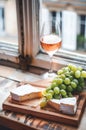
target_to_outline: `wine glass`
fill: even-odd
[[[48,78],[52,78],[56,76],[57,75],[53,72],[52,65],[53,61],[52,63],[54,53],[61,47],[62,42],[61,38],[60,27],[57,20],[56,19],[52,19],[50,20],[46,20],[42,23],[42,27],[40,35],[40,43],[42,51],[46,52],[49,56],[50,58],[50,68],[48,72],[42,75],[42,76],[44,79]]]

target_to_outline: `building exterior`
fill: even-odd
[[[17,31],[17,22],[16,7],[15,0],[0,0],[0,40],[7,39],[5,40],[10,39],[17,39],[17,34],[18,36]]]
[[[65,49],[73,51],[81,49],[79,50],[86,50],[86,0],[43,0],[43,6],[42,13],[43,18],[46,17],[45,19],[52,17],[54,18],[55,17],[59,22],[61,27],[62,35],[62,40],[63,42],[62,47]]]

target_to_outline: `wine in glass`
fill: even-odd
[[[50,67],[49,72],[48,72],[44,74],[43,73],[43,77],[44,79],[48,78],[52,78],[56,76],[57,75],[53,72],[52,65],[52,59],[55,52],[60,48],[62,43],[60,31],[60,27],[57,21],[58,20],[53,19],[51,20],[45,21],[42,25],[42,30],[40,36],[40,44],[43,51],[44,51],[49,55],[50,59]]]

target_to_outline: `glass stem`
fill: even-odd
[[[53,72],[52,68],[53,62],[53,56],[50,56],[50,66],[49,73],[52,73]]]

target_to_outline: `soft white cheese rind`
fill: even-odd
[[[57,110],[58,110],[65,114],[69,114],[72,115],[76,113],[77,107],[77,101],[76,97],[72,97],[70,98],[64,98],[59,100],[57,99],[52,99],[49,101],[49,105],[50,105]]]
[[[71,98],[67,98],[63,99],[60,100],[60,111],[64,112],[62,113],[71,114],[72,115],[73,113],[74,115],[77,109],[77,99],[74,97]]]
[[[18,87],[14,89],[10,92],[12,99],[16,100],[17,101],[23,101],[29,99],[38,98],[36,97],[41,97],[42,95],[42,94],[41,90],[37,88],[32,86],[33,85],[28,84],[27,85],[23,85]]]
[[[11,91],[13,93],[17,95],[22,96],[28,93],[29,94],[33,92],[39,92],[40,90],[28,84],[29,85],[23,85],[18,87]]]
[[[48,101],[48,104],[57,110],[60,111],[60,100],[56,99],[58,100],[54,99],[52,99]]]

